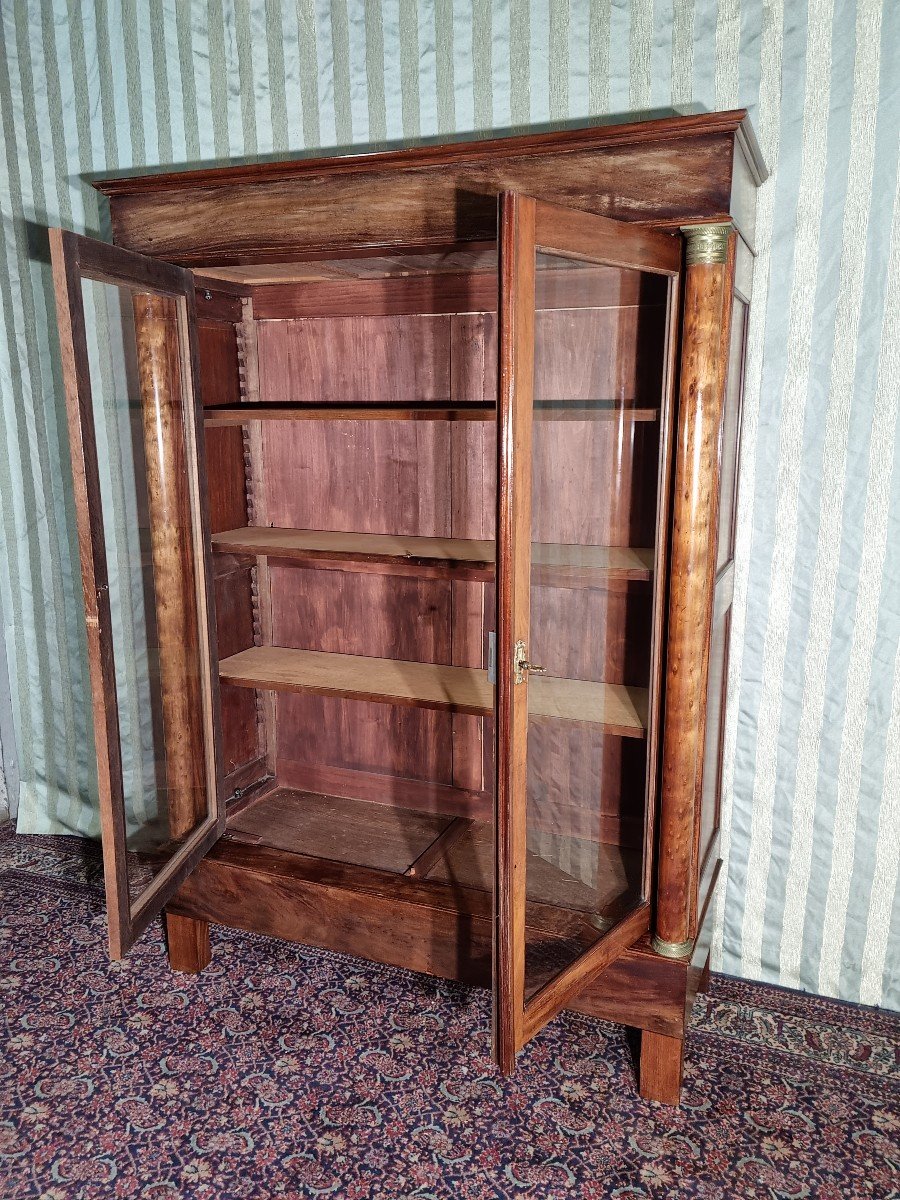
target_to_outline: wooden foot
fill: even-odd
[[[678,1106],[680,1102],[682,1079],[684,1040],[643,1030],[641,1037],[640,1070],[640,1095],[645,1099]]]
[[[208,922],[165,912],[165,921],[169,964],[173,971],[185,973],[200,973],[211,961],[211,949]]]

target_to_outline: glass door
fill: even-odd
[[[51,231],[51,247],[73,467],[86,618],[111,956],[121,958],[217,838],[224,826],[216,667],[208,529],[203,490],[203,433],[198,399],[193,276],[188,271],[57,229]]]
[[[497,762],[494,921],[494,1053],[503,1071],[511,1071],[517,1051],[577,994],[648,930],[666,539],[666,518],[680,238],[508,193],[501,196],[498,437],[497,664],[496,712]]]

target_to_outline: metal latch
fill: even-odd
[[[516,641],[514,648],[514,655],[513,662],[515,683],[519,684],[525,682],[526,673],[540,675],[546,674],[546,669],[542,666],[530,663],[527,658],[526,646],[524,641]]]

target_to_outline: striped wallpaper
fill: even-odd
[[[900,117],[900,4],[876,0],[400,0],[11,0],[1,5],[0,99],[3,120],[0,381],[6,437],[0,449],[0,533],[5,563],[0,589],[21,778],[19,823],[23,831],[95,830],[86,672],[67,448],[44,225],[55,223],[108,236],[89,177],[135,165],[199,162],[284,150],[376,143],[652,109],[750,107],[772,178],[760,192],[759,245],[748,366],[729,715],[726,732],[725,886],[718,916],[714,956],[720,970],[900,1008],[898,868],[900,813],[900,199],[897,188]]]

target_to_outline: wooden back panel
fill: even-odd
[[[262,486],[267,523],[282,527],[466,538],[494,537],[497,430],[493,422],[324,422],[260,423]],[[256,326],[261,401],[300,400],[322,404],[494,399],[496,388],[496,311],[418,314],[377,311],[392,302],[383,280],[359,280],[333,315],[258,320]],[[278,697],[278,776],[284,785],[485,816],[492,769],[492,723],[476,717],[389,708],[333,698],[294,695]],[[421,580],[366,573],[320,571],[273,563],[270,568],[273,643],[310,649],[476,666],[486,665],[487,633],[494,628],[493,585],[440,578]],[[629,546],[653,544],[658,426],[622,419],[540,423],[535,473],[543,540]],[[649,331],[662,329],[653,309],[634,306],[640,294],[632,287],[609,290],[610,307],[583,309],[584,298],[555,282],[538,317],[545,351],[538,366],[539,394],[553,400],[608,398],[641,403],[654,387],[641,373]],[[563,666],[573,677],[646,684],[650,586],[637,583],[595,592],[588,610],[578,589],[538,588],[549,621],[585,629]],[[565,735],[585,740],[582,780],[571,779],[571,747],[548,725],[534,787],[552,785],[576,807],[590,813],[584,834],[595,839],[636,841],[642,817],[619,798],[643,793],[643,745],[580,730]],[[282,300],[282,311],[314,312],[316,291],[332,285],[294,284],[296,301]],[[566,483],[565,462],[590,462],[594,485],[586,489],[583,473]],[[492,297],[490,287],[463,287],[460,294]],[[597,771],[602,774],[602,813],[596,803]],[[599,611],[606,634],[598,640],[594,632]],[[538,648],[553,663],[553,647]],[[561,308],[571,296],[577,307]]]
[[[321,404],[445,401],[449,400],[449,355],[450,319],[446,316],[340,316],[327,320],[262,321],[259,325],[260,397],[268,402],[299,401]]]
[[[283,426],[261,426],[266,515],[274,526],[450,537],[450,425],[444,422],[371,422],[322,421]],[[450,316],[339,316],[328,319],[263,320],[258,323],[260,399],[297,399],[323,404],[393,400],[448,401],[450,394]],[[365,704],[328,697],[293,695],[278,698],[278,775],[283,783],[372,799],[380,782],[385,796],[393,797],[392,780],[403,780],[426,808],[432,806],[430,785],[452,785],[452,716],[448,713]],[[273,564],[270,569],[273,643],[311,649],[447,663],[452,661],[452,599],[450,581],[296,568]]]

